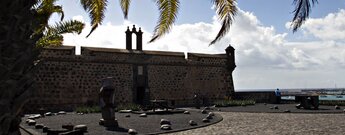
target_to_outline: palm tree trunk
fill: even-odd
[[[19,125],[21,121],[20,115],[22,107],[29,98],[34,88],[33,85],[33,79],[32,75],[34,67],[34,62],[38,55],[38,51],[35,47],[36,42],[40,36],[33,36],[34,31],[37,27],[37,21],[35,21],[35,12],[31,7],[38,1],[34,0],[1,0],[0,3],[0,109],[0,135],[15,135],[20,134],[19,129]]]

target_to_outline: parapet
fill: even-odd
[[[226,54],[213,54],[191,53],[187,53],[187,59],[183,52],[154,51],[145,50],[145,51],[138,50],[116,49],[107,48],[85,47],[81,47],[81,55],[75,55],[75,46],[62,46],[58,47],[54,47],[44,48],[39,58],[54,61],[86,62],[105,63],[117,63],[140,64],[149,64],[172,65],[182,65],[186,66],[190,65],[201,66],[226,66],[227,56]]]

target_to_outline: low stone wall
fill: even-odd
[[[236,90],[235,95],[235,99],[240,100],[254,100],[259,103],[275,103],[276,101],[275,92],[273,91],[261,91],[257,92],[253,91],[247,92],[248,91],[244,92],[243,91],[241,92],[237,92]]]

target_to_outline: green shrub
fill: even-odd
[[[237,106],[242,106],[251,105],[255,105],[255,101],[253,100],[217,100],[219,101],[215,101],[214,103],[216,106],[217,107],[222,107]]]
[[[345,106],[345,101],[341,100],[320,100],[319,103],[321,105],[326,105],[335,106],[336,105],[341,106]]]
[[[84,106],[80,106],[82,107],[78,107],[74,110],[78,113],[97,113],[101,112],[101,110],[99,106],[90,106],[92,107]]]
[[[120,104],[116,107],[116,111],[123,110],[128,110],[137,111],[141,110],[141,106],[137,104],[129,103],[127,104]]]

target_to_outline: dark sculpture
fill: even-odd
[[[112,77],[109,77],[102,79],[102,86],[99,92],[99,99],[101,110],[104,126],[109,127],[117,127],[118,125],[117,121],[115,118],[115,112],[114,108],[116,107],[115,104],[115,88],[113,84],[114,80]]]

